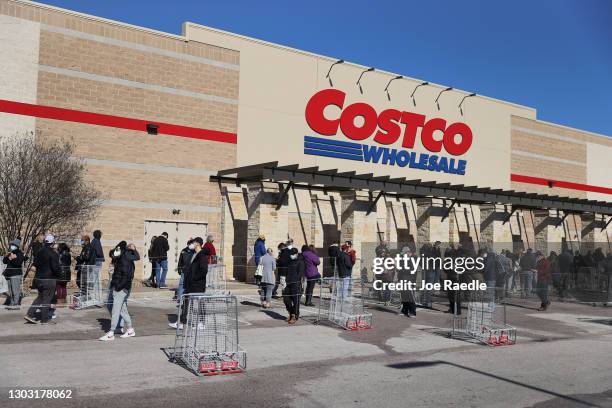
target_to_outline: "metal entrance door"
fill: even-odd
[[[145,250],[141,257],[145,261],[143,262],[144,272],[144,279],[148,279],[151,273],[152,265],[148,256],[148,251],[151,245],[151,241],[154,236],[159,236],[164,232],[168,232],[168,238],[169,250],[167,254],[168,260],[168,272],[166,280],[178,280],[177,266],[179,253],[186,245],[187,239],[199,236],[205,240],[207,233],[207,224],[205,223],[145,220],[144,232]]]

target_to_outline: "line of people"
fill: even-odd
[[[272,309],[272,298],[278,299],[278,289],[280,288],[284,304],[288,315],[286,320],[288,324],[292,325],[299,321],[301,296],[305,295],[304,306],[316,306],[313,302],[313,295],[316,284],[320,283],[321,275],[319,271],[321,260],[313,245],[303,245],[300,251],[295,247],[292,238],[277,245],[278,256],[274,257],[274,249],[266,247],[265,234],[260,234],[254,244],[255,274],[255,281],[259,288],[261,307],[265,309]],[[338,242],[333,243],[328,249],[331,268],[347,283],[343,286],[348,290],[353,267],[356,261],[356,253],[353,249],[351,241],[347,241],[340,247]]]

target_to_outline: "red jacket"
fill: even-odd
[[[212,242],[206,242],[202,248],[208,250],[209,262],[210,263],[216,263],[216,250]]]
[[[537,263],[537,267],[538,279],[545,280],[550,280],[551,278],[551,264],[548,259],[544,258]]]
[[[354,249],[350,249],[348,252],[349,255],[353,264],[353,266],[356,262],[356,251]]]

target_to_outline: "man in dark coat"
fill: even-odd
[[[81,237],[81,242],[82,248],[80,254],[76,258],[77,280],[77,284],[82,292],[87,292],[87,269],[96,264],[96,260],[97,258],[95,248],[91,245],[89,236],[85,235]]]
[[[328,256],[329,272],[325,274],[324,273],[325,277],[333,277],[337,262],[337,259],[341,252],[338,241],[334,241],[328,248]]]
[[[185,276],[184,272],[189,266],[191,262],[192,257],[194,253],[195,245],[193,242],[193,239],[190,238],[187,242],[187,246],[180,251],[177,267],[177,271],[180,276],[179,283],[176,292],[176,299],[180,302],[181,297],[184,293],[184,282]]]
[[[194,247],[194,251],[188,268],[183,267],[184,281],[184,295],[199,293],[204,293],[206,290],[206,279],[208,271],[209,257],[208,249],[204,248],[204,240],[200,237],[196,237],[193,241]],[[191,303],[191,298],[186,295],[186,301],[181,305],[180,324],[178,322],[169,324],[171,328],[177,328],[177,324],[179,329],[186,323],[188,311]]]
[[[289,260],[287,264],[286,286],[283,291],[283,299],[289,316],[287,320],[288,324],[292,324],[296,323],[299,317],[299,308],[301,293],[301,282],[305,272],[305,266],[303,256],[299,254],[297,248],[292,248],[289,250]]]
[[[93,233],[94,238],[91,242],[92,247],[93,247],[96,254],[96,265],[101,267],[105,260],[103,249],[101,242],[102,232],[99,230],[95,230]]]
[[[523,279],[523,290],[522,297],[528,297],[531,293],[533,289],[533,284],[534,276],[536,273],[536,259],[532,249],[528,248],[526,252],[520,259],[519,264],[521,271],[521,276]]]
[[[35,280],[34,284],[38,292],[38,296],[33,302],[27,313],[24,317],[28,322],[35,323],[39,322],[36,318],[36,310],[40,308],[40,323],[48,323],[50,316],[49,309],[56,287],[56,279],[60,272],[59,258],[59,254],[51,248],[56,239],[53,235],[49,234],[45,237],[43,247],[36,252],[34,259],[34,265],[36,269]]]
[[[166,288],[165,281],[168,269],[167,252],[169,251],[168,234],[167,232],[163,232],[160,236],[156,237],[152,244],[151,253],[151,258],[156,277],[157,287],[160,289]]]

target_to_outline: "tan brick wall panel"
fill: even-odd
[[[238,95],[238,83],[239,75],[238,71],[146,52],[78,38],[41,30],[39,63],[46,65],[151,84],[236,99]]]
[[[104,200],[134,200],[155,203],[160,202],[213,207],[220,208],[221,204],[221,196],[217,185],[209,182],[207,176],[190,176],[178,174],[153,172],[138,170],[130,170],[107,166],[89,165],[86,179],[104,193]]]
[[[162,34],[150,30],[122,25],[95,18],[80,16],[59,10],[52,10],[36,5],[18,3],[10,0],[0,0],[0,14],[4,14],[50,25],[135,43],[180,53],[211,59],[222,62],[233,64],[239,64],[239,52],[196,42],[187,42],[175,36]]]
[[[175,124],[231,132],[236,132],[237,116],[237,106],[224,103],[208,101],[186,96],[177,95],[78,78],[46,72],[39,72],[38,81],[38,103],[45,105],[134,118],[155,120]]]
[[[44,119],[39,119],[36,124],[46,138],[71,140],[76,146],[76,152],[78,156],[97,159],[141,163],[150,163],[169,166],[198,169],[219,170],[217,169],[236,167],[236,145],[232,144],[165,135],[152,136],[142,132]],[[151,177],[155,177],[156,173],[151,173]]]
[[[526,152],[538,154],[564,160],[569,160],[586,164],[586,144],[564,143],[560,141],[551,139],[544,137],[529,134],[516,130],[512,130],[511,147],[514,150],[518,150]]]

